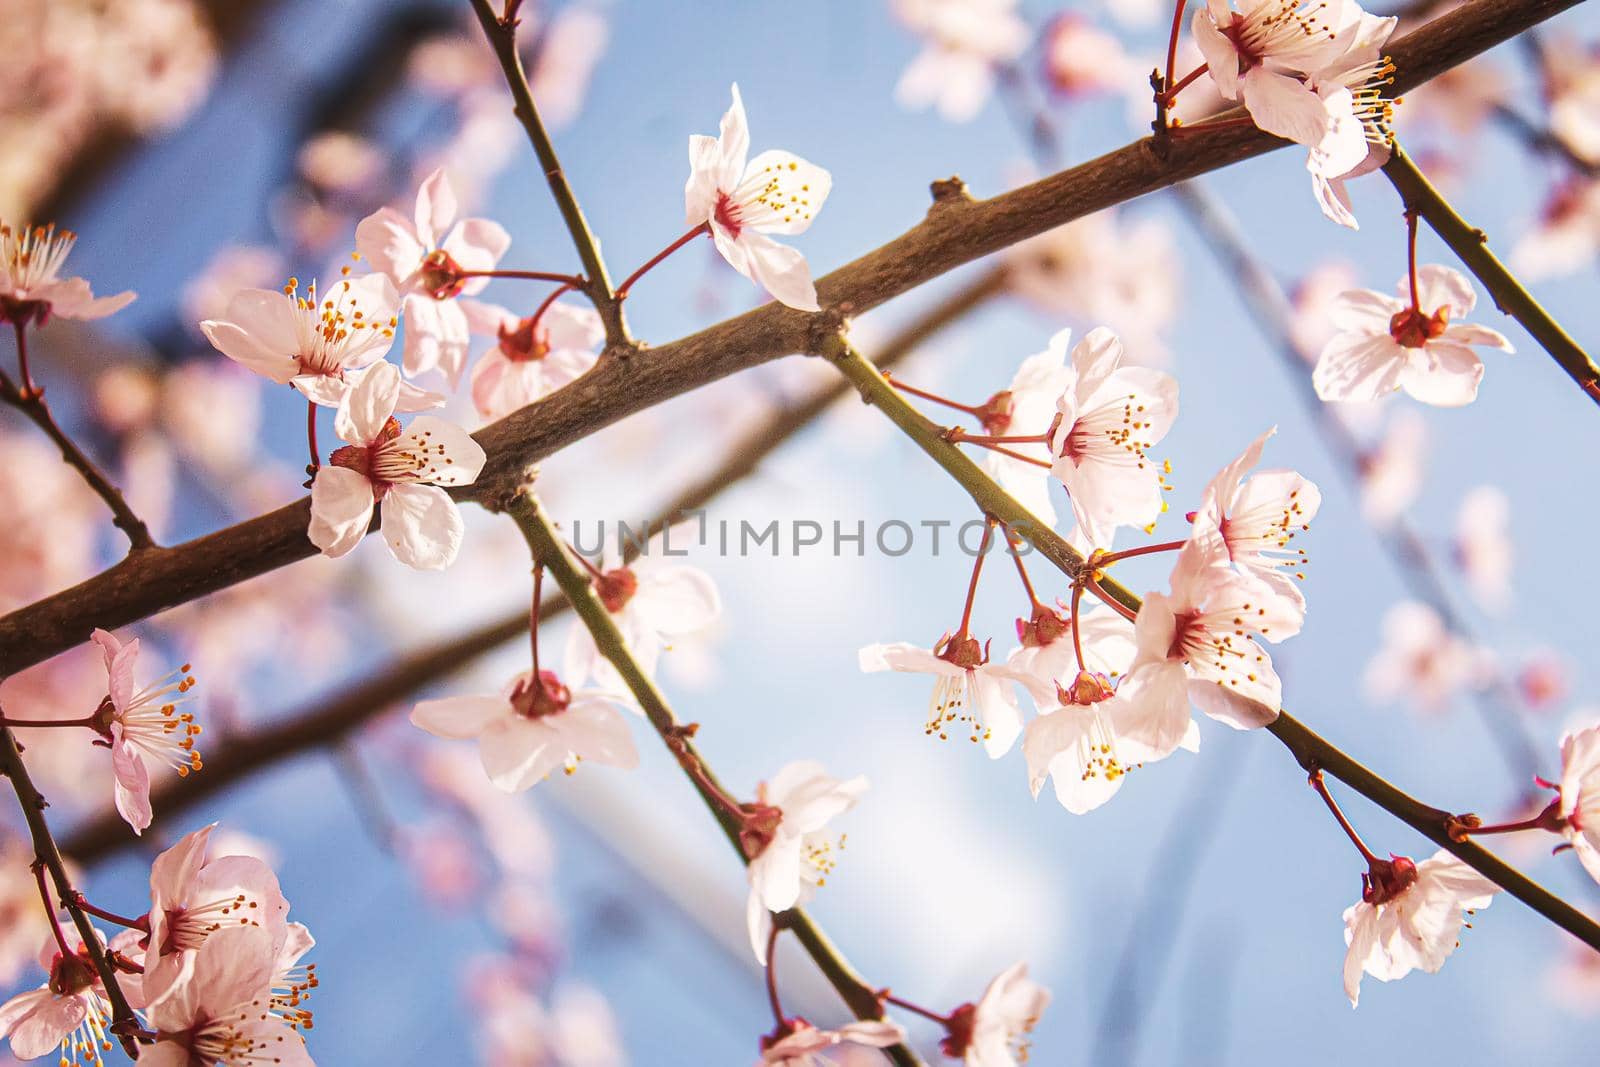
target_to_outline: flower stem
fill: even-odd
[[[1150,554],[1181,550],[1187,542],[1183,539],[1169,542],[1133,548],[1111,553],[1096,555],[1094,561],[1096,567],[1103,567],[1122,560]]]
[[[150,927],[148,915],[138,918],[129,918],[106,910],[93,905],[79,892],[74,894],[73,901],[76,906],[87,913],[112,923],[126,928],[148,932]]]
[[[1419,215],[1408,207],[1403,214],[1407,229],[1407,242],[1408,280],[1412,312],[1420,312],[1420,305],[1418,287],[1417,246]]]
[[[1369,866],[1382,862],[1368,847],[1351,824],[1329,791],[1320,768],[1309,772],[1308,781],[1311,786],[1321,797],[1345,833],[1360,853]]]
[[[538,339],[537,328],[543,317],[561,295],[580,287],[567,282],[551,292],[546,297],[536,309],[531,317],[530,326],[530,335],[536,342]]]
[[[32,382],[25,356],[25,326],[17,321],[14,325],[19,351],[19,370],[23,383],[20,389],[4,372],[0,370],[0,399],[23,413],[50,438],[60,451],[64,461],[76,471],[112,512],[113,523],[126,534],[133,550],[155,548],[155,543],[147,526],[130,507],[119,490],[57,423],[44,397],[44,392]]]
[[[45,866],[42,861],[35,860],[31,865],[45,912],[60,954],[64,957],[69,958],[75,955],[68,943],[61,927],[57,910],[51,899],[46,880]]]
[[[1203,63],[1169,88],[1162,95],[1169,106],[1181,91],[1208,71],[1208,66]],[[1169,71],[1168,78],[1172,77]]]
[[[710,222],[703,222],[678,238],[642,265],[626,278],[616,292],[616,299],[620,301],[626,299],[633,285],[647,273],[696,237],[711,234]]]
[[[766,954],[765,983],[769,1003],[775,1022],[780,1030],[786,1027],[788,1023],[782,1008],[776,981],[776,944],[782,929],[781,923],[773,922],[767,939]]]
[[[970,578],[962,617],[956,640],[962,640],[970,636],[970,622],[981,573],[985,559],[989,551],[993,533],[997,520],[992,516],[986,516],[984,537],[979,549]]]
[[[975,406],[963,404],[934,393],[913,386],[885,372],[884,377],[895,388],[901,392],[977,417],[979,416],[979,409]]]
[[[960,440],[964,443],[976,444],[991,451],[1025,463],[1047,469],[1054,465],[1049,461],[1025,455],[1016,451],[1000,445],[990,444],[978,439],[964,437]]]
[[[74,727],[96,729],[96,719],[93,715],[78,719],[38,720],[28,720],[10,719],[0,714],[0,726],[15,728],[51,728]]]
[[[1129,607],[1120,596],[1113,594],[1094,578],[1085,571],[1082,583],[1088,590],[1130,622],[1137,621],[1137,611]]]
[[[562,283],[566,289],[582,289],[587,282],[582,276],[567,274],[535,271],[507,270],[459,270],[454,272],[457,278],[491,278],[514,279],[554,282]]]
[[[1022,584],[1030,601],[1030,606],[1034,611],[1049,610],[1039,599],[1018,550],[1021,544],[1021,539],[1014,534],[1009,527],[1001,527],[1004,531],[1013,561]]]
[[[883,1002],[917,1014],[942,1025],[949,1026],[950,1018],[911,1002],[898,997],[885,990],[878,995]]]
[[[1084,585],[1075,583],[1072,592],[1069,609],[1070,628],[1074,651],[1079,671],[1086,671],[1086,667],[1081,640],[1080,623],[1080,608]]]
[[[321,465],[320,451],[317,436],[317,406],[314,401],[307,400],[307,438],[310,460],[307,470],[308,475],[314,477]]]
[[[1396,142],[1383,169],[1409,211],[1421,216],[1487,289],[1499,308],[1520,322],[1593,402],[1600,405],[1600,369],[1574,339],[1560,326],[1489,248],[1485,233],[1462,219]]]
[[[543,683],[539,655],[539,630],[541,591],[544,571],[544,565],[536,561],[532,569],[533,579],[533,587],[529,620],[532,671],[535,684],[542,688]]]

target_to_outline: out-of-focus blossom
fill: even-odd
[[[1385,982],[1401,978],[1415,969],[1435,974],[1455,948],[1467,916],[1489,905],[1500,887],[1443,849],[1418,865],[1404,857],[1395,857],[1364,877],[1363,900],[1344,912],[1345,938],[1348,947],[1344,968],[1344,987],[1353,1007],[1357,1005],[1363,973]]]
[[[112,433],[126,434],[148,427],[155,416],[160,396],[160,383],[158,377],[146,367],[130,363],[120,363],[109,367],[95,378],[92,394],[95,412],[100,424]]]
[[[499,696],[462,696],[419,702],[411,712],[411,723],[435,736],[450,739],[477,739],[484,771],[496,786],[510,793],[526,790],[560,767],[571,774],[581,759],[629,770],[637,766],[638,758],[627,723],[616,709],[620,699],[607,691],[592,689],[569,690],[552,671],[541,671],[536,683],[531,672],[520,673]]]
[[[1314,364],[1323,348],[1336,332],[1330,321],[1336,300],[1345,292],[1355,288],[1359,278],[1353,265],[1345,260],[1319,262],[1295,283],[1289,294],[1294,312],[1290,325],[1291,334],[1297,351],[1308,364]]]
[[[164,430],[185,456],[216,475],[225,476],[241,468],[256,452],[261,414],[260,393],[256,379],[231,363],[218,361],[192,361],[170,370],[162,381],[160,411]]]
[[[457,746],[428,746],[418,754],[419,775],[434,796],[455,806],[472,821],[500,872],[508,881],[541,882],[548,879],[555,863],[554,848],[550,833],[531,808],[492,783],[483,771],[481,759]]]
[[[1304,78],[1324,69],[1345,50],[1364,13],[1350,0],[1243,0],[1239,12],[1230,8],[1230,0],[1209,0],[1196,8],[1190,29],[1206,61],[1208,71],[1225,99],[1242,100],[1258,128],[1312,148],[1323,141],[1339,116],[1349,116],[1352,104],[1347,93],[1341,101],[1325,100]]]
[[[1118,526],[1145,526],[1155,522],[1164,510],[1162,468],[1146,453],[1165,437],[1178,413],[1178,385],[1170,375],[1151,369],[1123,365],[1124,348],[1116,334],[1101,326],[1091,331],[1073,350],[1067,385],[1056,403],[1059,420],[1051,434],[1052,474],[1065,485],[1077,523],[1094,544],[1110,544],[1113,532]]]
[[[1488,57],[1481,57],[1449,69],[1405,94],[1405,105],[1394,110],[1395,124],[1405,131],[1408,144],[1430,133],[1447,146],[1467,146],[1498,107],[1512,97],[1508,79],[1500,66]]]
[[[992,760],[1007,753],[1022,730],[1022,716],[1007,667],[989,662],[986,648],[971,636],[957,637],[946,633],[930,650],[904,642],[870,645],[859,650],[858,664],[864,672],[892,671],[931,674],[935,678],[924,733],[946,740],[951,726],[970,725],[972,742],[981,742]]]
[[[1572,274],[1591,263],[1600,252],[1600,183],[1579,175],[1573,175],[1557,183],[1547,196],[1537,219],[1519,233],[1511,253],[1511,262],[1518,275],[1533,281]]]
[[[498,419],[572,382],[593,367],[606,334],[595,309],[557,302],[544,310],[537,321],[496,305],[463,300],[462,304],[472,332],[495,337],[497,342],[474,366],[470,377],[472,401],[484,419]]]
[[[825,832],[827,823],[851,809],[869,785],[863,776],[842,780],[829,776],[818,762],[801,760],[785,765],[771,780],[760,785],[751,820],[741,834],[741,842],[749,859],[747,921],[752,948],[759,963],[767,964],[767,944],[772,922],[771,915],[807,903],[835,866],[844,841]]]
[[[306,181],[322,190],[344,194],[358,194],[372,188],[385,173],[387,162],[384,152],[369,140],[346,131],[333,130],[317,134],[302,145],[296,157],[297,167]]]
[[[1013,289],[1050,316],[1106,325],[1126,339],[1132,358],[1144,364],[1163,364],[1167,358],[1161,335],[1174,319],[1179,303],[1181,280],[1180,264],[1170,230],[1162,221],[1150,217],[1127,223],[1116,211],[1104,210],[1015,245],[1006,254]]]
[[[378,271],[389,277],[401,295],[405,329],[404,364],[407,375],[419,375],[437,369],[443,373],[453,389],[465,367],[469,332],[467,316],[455,297],[477,295],[488,283],[488,277],[463,276],[463,272],[493,270],[509,248],[511,238],[500,224],[486,218],[457,218],[458,203],[448,175],[436,169],[419,186],[412,219],[386,206],[361,221],[356,230],[357,251]]]
[[[96,319],[109,316],[132,302],[136,295],[131,291],[95,298],[89,283],[81,277],[62,277],[60,272],[78,236],[70,230],[57,230],[54,225],[45,226],[13,225],[0,220],[0,323],[44,323],[52,316],[71,319]]]
[[[1600,52],[1593,44],[1581,42],[1575,38],[1557,35],[1542,48],[1551,131],[1579,156],[1592,163],[1600,161]]]
[[[0,450],[7,458],[0,466],[0,506],[7,518],[0,526],[0,608],[7,610],[80,580],[93,572],[96,527],[102,522],[103,506],[74,470],[61,461],[60,454],[38,434],[0,432]]]
[[[1516,686],[1523,702],[1532,711],[1546,711],[1562,703],[1569,695],[1571,688],[1571,670],[1567,661],[1552,650],[1542,649],[1529,656],[1522,664],[1515,677]]]
[[[1469,586],[1481,605],[1490,610],[1502,610],[1509,604],[1514,551],[1509,532],[1510,501],[1502,490],[1493,486],[1480,486],[1470,491],[1463,500],[1458,514],[1454,547],[1456,561],[1463,571]]]
[[[373,510],[381,503],[383,538],[397,560],[422,571],[446,568],[454,561],[464,536],[464,523],[455,503],[441,487],[474,483],[486,460],[484,451],[461,427],[432,416],[420,416],[404,431],[394,416],[402,384],[396,367],[384,361],[368,370],[340,408],[335,429],[345,442],[316,473],[312,488],[310,539],[328,557],[345,556],[364,538],[370,526]]]
[[[151,823],[149,762],[164,765],[184,777],[203,766],[194,739],[202,731],[191,712],[179,712],[179,707],[193,698],[190,691],[196,684],[187,664],[136,690],[134,675],[141,644],[137,638],[124,644],[106,630],[96,629],[91,636],[102,649],[108,678],[108,696],[95,716],[95,725],[110,741],[114,774],[114,797],[117,810],[138,835]]]
[[[891,0],[892,12],[910,31],[924,39],[924,47],[901,76],[895,88],[896,99],[906,108],[919,109],[934,106],[947,121],[966,122],[976,117],[992,94],[998,69],[1016,59],[1027,48],[1031,35],[1027,24],[1016,11],[1016,0]]]
[[[1471,312],[1477,299],[1471,282],[1461,273],[1438,264],[1419,267],[1414,307],[1407,278],[1398,283],[1399,298],[1363,289],[1347,291],[1334,306],[1334,322],[1342,331],[1325,346],[1313,375],[1317,394],[1326,401],[1375,400],[1401,389],[1423,403],[1447,407],[1460,406],[1473,402],[1485,369],[1473,346],[1487,346],[1511,353],[1511,344],[1497,330],[1456,321]]]
[[[196,326],[206,319],[219,319],[225,316],[230,302],[236,294],[245,289],[266,289],[285,275],[283,257],[273,248],[256,245],[228,244],[218,249],[203,268],[183,287],[182,306],[185,323]]]
[[[624,637],[633,656],[645,672],[653,674],[663,651],[669,649],[674,638],[705,630],[721,616],[721,598],[713,579],[702,569],[676,561],[684,551],[670,547],[675,533],[681,546],[689,530],[677,526],[654,536],[632,563],[624,565],[619,558],[604,558],[595,582],[596,592]],[[618,692],[628,691],[620,676],[600,652],[586,626],[572,627],[564,654],[564,673],[573,685],[591,681],[603,688]]]
[[[1071,99],[1120,92],[1140,66],[1126,55],[1118,38],[1094,25],[1089,19],[1076,12],[1068,12],[1055,17],[1043,31],[1041,46],[1043,75],[1049,87],[1062,96]]]
[[[763,1038],[761,1056],[755,1067],[829,1067],[834,1062],[822,1052],[844,1045],[852,1045],[870,1048],[886,1048],[904,1041],[907,1033],[898,1024],[888,1021],[858,1021],[843,1026],[838,1030],[825,1030],[814,1027],[801,1018],[785,1023],[786,1034],[775,1039],[771,1036]]]
[[[542,119],[553,129],[561,129],[573,121],[581,110],[594,69],[605,51],[609,38],[609,29],[605,17],[592,7],[569,5],[559,10],[543,30],[529,78],[530,88]]]
[[[1364,685],[1370,700],[1381,703],[1400,699],[1426,711],[1441,711],[1456,694],[1473,681],[1475,658],[1469,646],[1446,628],[1442,619],[1432,608],[1418,602],[1403,601],[1390,608],[1383,618],[1380,648],[1367,666]]]
[[[1574,1014],[1592,1015],[1600,1011],[1600,955],[1581,942],[1563,945],[1564,950],[1561,960],[1551,969],[1546,984],[1549,996],[1564,1009]]]
[[[820,310],[809,267],[802,253],[770,239],[767,234],[796,235],[805,232],[831,192],[831,173],[785,150],[768,150],[747,161],[750,133],[737,84],[732,87],[732,105],[722,118],[719,136],[692,135],[689,148],[690,175],[685,188],[686,226],[708,226],[718,251],[735,270],[763,287],[781,303],[804,311]]]
[[[1367,521],[1381,528],[1388,526],[1408,511],[1420,491],[1423,479],[1427,428],[1425,418],[1414,409],[1395,411],[1378,443],[1360,456],[1359,470],[1362,514]]]
[[[41,940],[49,935],[36,884],[29,868],[34,859],[31,848],[20,838],[4,832],[0,837],[0,988],[13,987],[34,957]]]
[[[1037,1024],[1050,999],[1049,991],[1028,977],[1026,962],[1018,962],[993,979],[977,1003],[967,1003],[955,1009],[949,1016],[946,1038],[941,1041],[941,1049],[947,1057],[963,1059],[965,1067],[1017,1067],[1028,1060],[1028,1036]]]

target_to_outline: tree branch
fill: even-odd
[[[425,651],[398,657],[303,711],[207,750],[205,774],[166,780],[153,789],[156,823],[170,819],[249,776],[295,756],[339,741],[426,686],[470,666],[479,657],[527,634],[527,609],[522,608]],[[838,381],[815,390],[809,397],[774,413],[728,448],[720,465],[679,492],[647,525],[653,533],[688,512],[704,507],[722,492],[755,472],[760,464],[839,401],[856,393],[848,382]],[[932,336],[1006,290],[1008,271],[996,266],[977,275],[895,333],[882,347],[877,364],[886,369],[902,361]],[[131,844],[120,817],[110,810],[88,820],[64,841],[63,852],[87,864]],[[549,596],[540,607],[541,622],[568,609],[564,596]],[[638,553],[637,543],[629,540],[623,557],[630,560]]]
[[[1447,830],[1453,818],[1449,812],[1426,805],[1380,777],[1285,712],[1265,728],[1286,746],[1304,770],[1321,770],[1334,776],[1452,853],[1550,921],[1600,952],[1600,925],[1476,844],[1454,840]],[[877,407],[966,490],[980,510],[1006,524],[1070,578],[1076,578],[1083,568],[1083,557],[1051,529],[1044,527],[942,434],[941,428],[920,414],[840,335],[824,341],[820,353],[833,361],[867,401]],[[1107,577],[1099,583],[1116,601],[1137,612],[1141,598]]]
[[[1396,142],[1390,161],[1382,169],[1401,197],[1408,211],[1422,216],[1491,294],[1500,310],[1520,322],[1594,403],[1600,406],[1600,369],[1489,249],[1485,232],[1470,225],[1456,212]]]
[[[749,367],[813,347],[813,332],[829,329],[839,316],[863,313],[962,264],[1097,211],[1285,144],[1255,129],[1194,130],[1173,144],[1166,160],[1156,158],[1148,138],[984,202],[948,194],[911,230],[821,279],[817,288],[826,311],[810,316],[772,303],[651,351],[647,359],[603,360],[588,374],[550,396],[487,427],[475,435],[490,457],[478,483],[457,492],[458,498],[492,502],[514,491],[537,461],[627,415]],[[304,500],[180,546],[150,550],[78,585],[0,618],[0,674],[13,673],[84,641],[93,626],[123,626],[315,553],[306,536],[310,501]],[[1505,0],[1464,5],[1393,44],[1396,92],[1404,91],[1574,5],[1578,0]]]
[[[686,769],[695,768],[688,776],[743,862],[747,862],[740,840],[741,822],[725,807],[718,794],[727,795],[660,692],[634,658],[610,614],[596,594],[586,574],[575,565],[563,541],[530,491],[514,498],[506,509],[524,534],[534,558],[548,570],[592,636],[597,647],[617,671],[666,746]],[[881,1019],[883,1009],[874,989],[861,978],[802,909],[797,908],[785,913],[780,921],[791,930],[858,1019]],[[923,1062],[903,1044],[883,1050],[895,1063],[910,1066]]]
[[[620,302],[615,296],[599,246],[565,175],[549,135],[542,122],[517,49],[515,5],[508,3],[509,19],[496,15],[489,0],[470,0],[472,7],[501,66],[515,102],[514,111],[526,131],[585,270],[586,289],[605,326],[608,349],[632,345]]]
[[[10,779],[31,836],[36,862],[48,871],[60,904],[66,909],[99,977],[112,1008],[111,1032],[116,1034],[130,1058],[138,1060],[139,1052],[135,1035],[141,1028],[118,982],[118,977],[89,918],[77,903],[78,897],[44,815],[47,802],[31,781],[14,735],[8,727],[0,726],[0,773]],[[54,923],[58,918],[52,913],[48,919]]]

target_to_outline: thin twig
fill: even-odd
[[[1422,803],[1368,769],[1284,711],[1266,729],[1282,742],[1306,771],[1321,770],[1336,777],[1452,853],[1538,913],[1600,952],[1600,924],[1548,891],[1483,848],[1455,840],[1448,831],[1454,820],[1452,814]],[[836,335],[819,344],[820,353],[833,361],[867,401],[878,408],[966,490],[978,507],[1029,540],[1042,556],[1075,581],[1084,570],[1084,558],[1061,537],[1032,518],[1029,512],[941,435],[940,428],[911,407],[868,361],[862,358],[843,336]],[[1137,612],[1141,599],[1108,577],[1099,583],[1114,602]]]
[[[736,853],[744,860],[740,837],[741,824],[719,799],[725,792],[659,690],[633,657],[624,638],[584,572],[577,564],[536,498],[529,492],[513,498],[506,511],[518,524],[535,558],[554,578],[602,654],[616,670],[665,745],[683,765],[695,764],[689,779],[725,833]],[[864,981],[802,910],[795,909],[785,914],[784,925],[791,930],[858,1019],[881,1019],[883,1009],[872,986]],[[922,1062],[909,1048],[898,1044],[884,1051],[896,1064],[915,1065]]]
[[[79,897],[66,870],[62,857],[44,815],[47,802],[31,781],[14,736],[8,728],[0,727],[0,773],[10,779],[31,836],[36,861],[48,871],[60,904],[67,910],[83,945],[101,981],[112,1010],[111,1032],[116,1034],[130,1058],[137,1059],[139,1055],[135,1033],[142,1029],[119,984],[117,973],[89,918],[78,904]]]
[[[114,524],[128,536],[131,550],[138,551],[155,547],[155,543],[146,525],[128,505],[121,492],[56,422],[41,390],[26,392],[19,388],[4,371],[0,371],[0,399],[21,412],[43,431],[58,447],[65,462],[78,472],[87,485],[102,499],[112,513]],[[18,325],[18,341],[22,342],[23,328]]]
[[[1519,321],[1595,404],[1600,405],[1600,368],[1489,249],[1487,235],[1464,220],[1429,181],[1397,143],[1389,161],[1382,169],[1401,197],[1407,210],[1421,216],[1489,291],[1499,309]]]
[[[531,142],[557,205],[584,267],[586,285],[583,290],[590,296],[605,326],[608,348],[624,348],[633,345],[620,302],[614,293],[600,249],[564,172],[550,137],[538,112],[516,44],[517,21],[514,16],[507,20],[496,14],[488,0],[471,0],[472,7],[502,68],[515,103],[515,112]]]

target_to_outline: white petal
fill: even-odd
[[[790,235],[805,232],[831,191],[832,179],[828,171],[786,151],[769,149],[752,160],[737,188],[731,191],[731,197],[741,206],[740,223],[762,232]]]
[[[326,465],[319,468],[312,487],[311,519],[307,537],[326,555],[339,558],[354,549],[367,532],[370,526],[375,499],[371,483],[364,475],[343,467]]]
[[[457,200],[447,174],[443,168],[437,168],[425,179],[419,188],[415,206],[415,231],[419,239],[425,246],[434,247],[453,221],[458,209]]]
[[[412,710],[410,720],[413,725],[435,736],[450,739],[468,739],[478,737],[493,721],[510,713],[506,700],[497,697],[477,696],[462,696],[419,702]]]
[[[390,486],[382,502],[382,533],[394,556],[403,563],[419,570],[439,570],[448,567],[455,559],[464,536],[464,523],[456,505],[444,491],[431,485],[399,483]]]
[[[1322,99],[1304,83],[1295,78],[1256,65],[1244,75],[1242,81],[1243,99],[1255,124],[1264,131],[1307,146],[1316,146],[1325,137],[1331,122]]]
[[[335,429],[341,439],[353,445],[367,446],[377,438],[395,411],[401,384],[399,370],[385,360],[360,373],[354,386],[343,391],[335,419]]]
[[[404,451],[423,460],[422,466],[395,480],[445,486],[459,486],[474,483],[486,461],[486,454],[480,445],[461,427],[437,416],[426,415],[415,418],[401,437],[383,447],[385,452]]]

